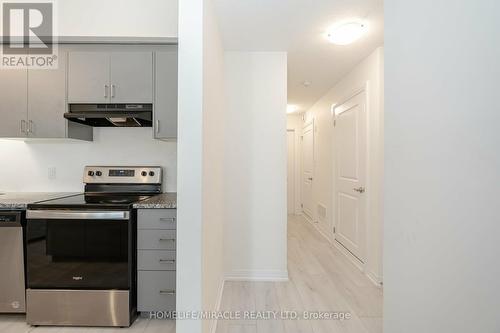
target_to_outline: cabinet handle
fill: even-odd
[[[108,88],[109,88],[107,84],[105,84],[104,87],[104,98],[108,98]]]
[[[116,87],[113,83],[111,86],[111,98],[115,98],[115,93]]]
[[[170,241],[175,242],[175,239],[169,238],[159,238],[159,241]]]
[[[176,218],[175,217],[171,217],[169,218],[160,218],[159,220],[163,222],[170,222],[172,223],[176,221]]]
[[[160,120],[156,120],[156,126],[155,130],[157,134],[160,132]]]
[[[26,122],[25,120],[21,120],[21,129],[20,127],[21,133],[26,133]]]
[[[29,123],[28,129],[28,133],[34,133],[33,128],[33,121],[31,120],[29,120],[28,125]]]
[[[164,264],[175,264],[175,260],[159,259],[159,263]]]
[[[159,294],[164,295],[174,295],[176,294],[175,290],[161,290],[160,289]]]

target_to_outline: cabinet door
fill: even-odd
[[[67,122],[64,116],[66,108],[66,74],[67,54],[61,50],[59,52],[59,64],[57,69],[50,70],[38,69],[30,69],[28,72],[28,118],[30,131],[29,136],[39,138],[66,138],[66,128]]]
[[[103,52],[70,52],[68,58],[68,103],[108,103],[110,99],[110,85],[109,81],[110,73],[110,60],[109,53]]]
[[[152,52],[115,52],[111,54],[111,103],[153,103],[153,67]]]
[[[158,139],[172,139],[177,138],[177,112],[178,90],[178,56],[177,47],[173,47],[168,50],[156,52],[155,57],[155,91],[154,114],[154,137]]]
[[[27,69],[0,69],[0,115],[1,119],[0,124],[0,137],[12,138],[27,137]]]

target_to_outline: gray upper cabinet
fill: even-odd
[[[68,103],[153,103],[153,61],[152,52],[70,52],[68,70]]]
[[[178,45],[114,45],[60,44],[58,54],[58,69],[0,69],[0,138],[68,138],[93,141],[93,127],[67,120],[63,116],[69,109],[68,104],[153,104],[153,135],[155,139],[168,140],[177,138],[178,68]]]
[[[35,69],[28,70],[28,120],[29,136],[36,138],[66,138],[67,120],[62,116],[66,111],[66,58],[65,53],[59,52],[58,68],[53,70]]]
[[[111,88],[111,103],[153,103],[153,57],[152,52],[113,52],[110,57],[111,59],[111,77],[110,82]]]
[[[75,123],[70,123],[63,117],[66,110],[66,82],[67,52],[60,46],[57,69],[28,69],[0,70],[0,137],[7,138],[71,138],[92,141],[92,128]]]
[[[68,103],[109,103],[111,91],[110,82],[110,58],[109,53],[97,52],[69,52],[68,61]]]
[[[154,137],[157,139],[173,139],[177,138],[177,130],[178,74],[178,54],[176,46],[171,46],[163,51],[159,51],[155,53],[155,91],[154,114]]]
[[[0,69],[0,115],[1,119],[0,126],[0,137],[15,138],[19,138],[26,137],[28,129],[27,102],[27,69]]]

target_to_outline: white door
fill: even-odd
[[[361,261],[365,261],[366,201],[365,185],[366,179],[366,106],[365,92],[361,92],[339,106],[335,108],[335,120],[334,141],[337,161],[336,174],[335,204],[337,208],[335,238],[338,242]]]
[[[304,214],[311,218],[312,218],[313,207],[312,191],[313,181],[314,159],[314,124],[315,123],[311,122],[306,124],[303,128],[302,145],[302,209]]]
[[[288,214],[293,214],[295,211],[295,150],[295,130],[287,130],[287,146],[288,150],[287,171],[287,210]]]

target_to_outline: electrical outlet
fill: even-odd
[[[56,179],[56,167],[49,167],[48,170],[48,178],[49,180],[53,180]]]

